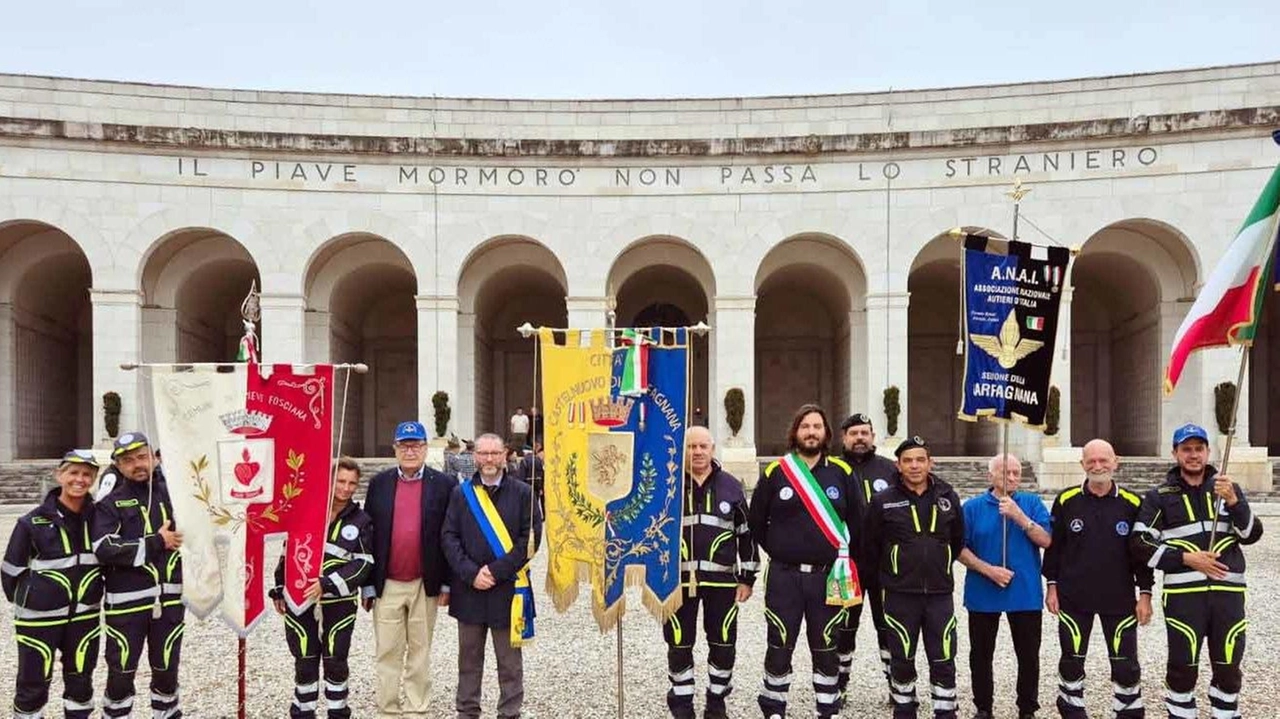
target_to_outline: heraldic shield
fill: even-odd
[[[679,548],[688,392],[688,338],[686,330],[657,329],[625,332],[617,348],[607,345],[607,330],[539,330],[545,403],[546,531],[549,559],[547,588],[559,612],[574,602],[581,581],[592,585],[592,612],[602,630],[611,629],[625,610],[625,587],[641,586],[644,605],[662,621],[679,607]],[[557,332],[565,334],[565,344],[555,342]]]

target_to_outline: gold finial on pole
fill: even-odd
[[[1027,194],[1031,192],[1033,188],[1023,185],[1021,178],[1015,178],[1013,188],[1004,194],[1011,198],[1016,203],[1020,202]]]

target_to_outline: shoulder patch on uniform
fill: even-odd
[[[36,516],[31,518],[31,522],[34,526],[34,524],[52,524],[51,520],[45,517]]]
[[[1082,493],[1082,487],[1072,487],[1062,492],[1059,496],[1059,504],[1064,504],[1071,499]]]
[[[130,499],[116,500],[114,501],[114,505],[118,507],[126,507],[137,506],[140,504],[136,498],[128,498]]]
[[[1136,507],[1141,506],[1141,499],[1134,493],[1122,488],[1118,488],[1118,495]]]
[[[843,469],[846,475],[852,474],[852,468],[848,463],[841,459],[833,457],[828,457],[829,462]]]
[[[341,537],[349,541],[354,541],[359,535],[359,530],[354,524],[345,524],[340,531]]]
[[[1158,494],[1163,494],[1180,493],[1181,491],[1179,487],[1175,486],[1166,485],[1158,488],[1157,491]]]
[[[771,475],[776,468],[780,466],[780,461],[776,460],[767,465],[764,471],[764,475],[767,477]]]

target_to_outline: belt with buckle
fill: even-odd
[[[797,564],[793,564],[781,562],[773,562],[779,567],[796,571],[803,573],[827,573],[830,569],[832,565],[822,565],[803,563]]]

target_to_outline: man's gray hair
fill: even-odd
[[[1020,460],[1013,454],[1002,455],[998,454],[989,459],[988,464],[988,472],[994,474],[998,471],[1003,471],[1003,464],[1006,458],[1010,465],[1016,465],[1021,468]]]
[[[474,442],[477,446],[480,441],[488,439],[496,441],[501,445],[505,443],[502,437],[495,433],[489,432],[481,434],[475,438]]]

